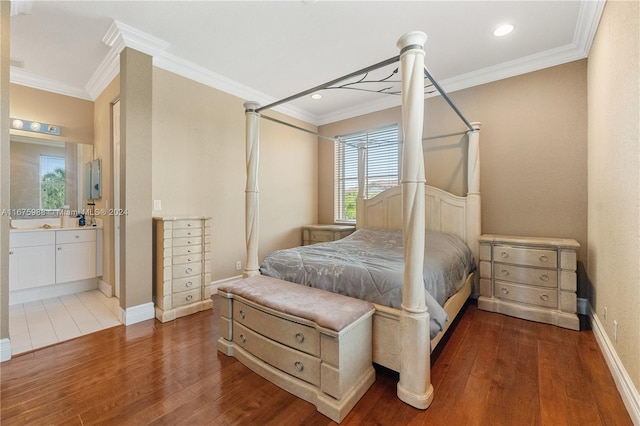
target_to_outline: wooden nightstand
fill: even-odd
[[[308,245],[323,242],[335,241],[343,238],[349,235],[355,231],[355,225],[309,225],[302,228],[303,236],[303,245]]]
[[[579,331],[579,320],[577,314],[577,300],[576,251],[579,247],[579,243],[572,239],[550,238],[518,237],[493,235],[483,235],[479,238],[480,246],[480,296],[478,300],[478,309],[501,313],[529,320],[547,323]]]

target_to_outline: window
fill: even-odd
[[[365,156],[364,185],[364,198],[371,198],[387,189],[398,185],[399,181],[400,157],[400,144],[398,140],[398,126],[395,124],[378,129],[340,136],[340,142],[335,142],[335,160],[336,186],[334,194],[335,199],[334,204],[335,208],[334,215],[335,220],[339,222],[351,222],[356,220],[356,201],[358,190],[358,148],[364,149]]]
[[[41,155],[40,158],[40,209],[60,209],[65,203],[65,187],[66,183],[65,168],[65,158],[61,157]]]

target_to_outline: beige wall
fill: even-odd
[[[529,236],[574,238],[581,243],[578,259],[586,263],[587,225],[587,142],[586,59],[468,89],[449,94],[468,120],[482,122],[480,138],[482,211],[482,233]],[[466,136],[424,142],[427,183],[463,196],[466,189]],[[329,224],[333,219],[333,143],[319,142],[319,221]],[[464,130],[464,125],[448,108],[442,98],[427,98],[425,108],[425,137]],[[400,107],[320,127],[321,134],[337,135],[396,122],[401,123]]]
[[[153,212],[154,216],[200,215],[212,217],[213,281],[241,274],[235,268],[235,261],[240,260],[244,268],[246,259],[244,215],[245,163],[245,122],[243,100],[155,67],[153,77],[153,137],[152,158],[153,180],[152,190],[153,200],[161,200],[162,210]],[[260,258],[272,250],[301,244],[300,225],[315,223],[317,211],[317,142],[316,137],[261,119],[259,190],[260,188]],[[280,116],[271,112],[266,115]]]
[[[640,390],[640,294],[640,31],[640,2],[607,2],[589,57],[588,76],[589,104],[589,177],[588,181],[589,195],[588,213],[589,225],[589,273],[593,286],[590,301],[609,338],[636,388]],[[618,322],[617,342],[613,335],[613,320]],[[607,320],[603,317],[607,308]]]
[[[99,96],[94,103],[94,158],[101,159],[101,175],[102,197],[96,201],[96,211],[108,212],[114,206],[113,177],[113,159],[111,111],[111,103],[120,96],[120,80],[118,75]],[[113,214],[100,217],[103,221],[103,275],[102,280],[114,289],[115,281],[113,242],[114,234],[113,223]]]
[[[94,129],[93,102],[11,83],[10,96],[10,111],[11,117],[59,125],[61,129],[61,136],[55,136],[23,131],[13,130],[11,133],[26,136],[36,136],[40,138],[70,142],[93,144],[93,133]]]

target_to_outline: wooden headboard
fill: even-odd
[[[470,197],[460,197],[431,186],[425,186],[425,229],[453,234],[458,236],[469,245],[477,259],[477,248],[479,235],[480,211],[475,202],[468,203]],[[358,214],[356,228],[402,229],[402,187],[398,186],[385,191],[371,199],[359,199],[357,209]]]

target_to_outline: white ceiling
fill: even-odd
[[[11,57],[24,61],[24,68],[11,67],[11,81],[93,101],[118,72],[118,53],[126,45],[154,56],[154,65],[263,105],[299,92],[397,55],[396,41],[404,32],[422,30],[429,36],[425,46],[427,67],[448,92],[587,57],[605,1],[330,1],[291,1],[33,1],[30,13],[11,16]],[[315,124],[322,124],[400,104],[400,97],[364,94],[351,91],[348,97],[336,95],[338,91],[326,91],[322,100],[314,101],[305,97],[278,109]],[[513,33],[500,39],[491,32],[505,21],[516,25]]]

